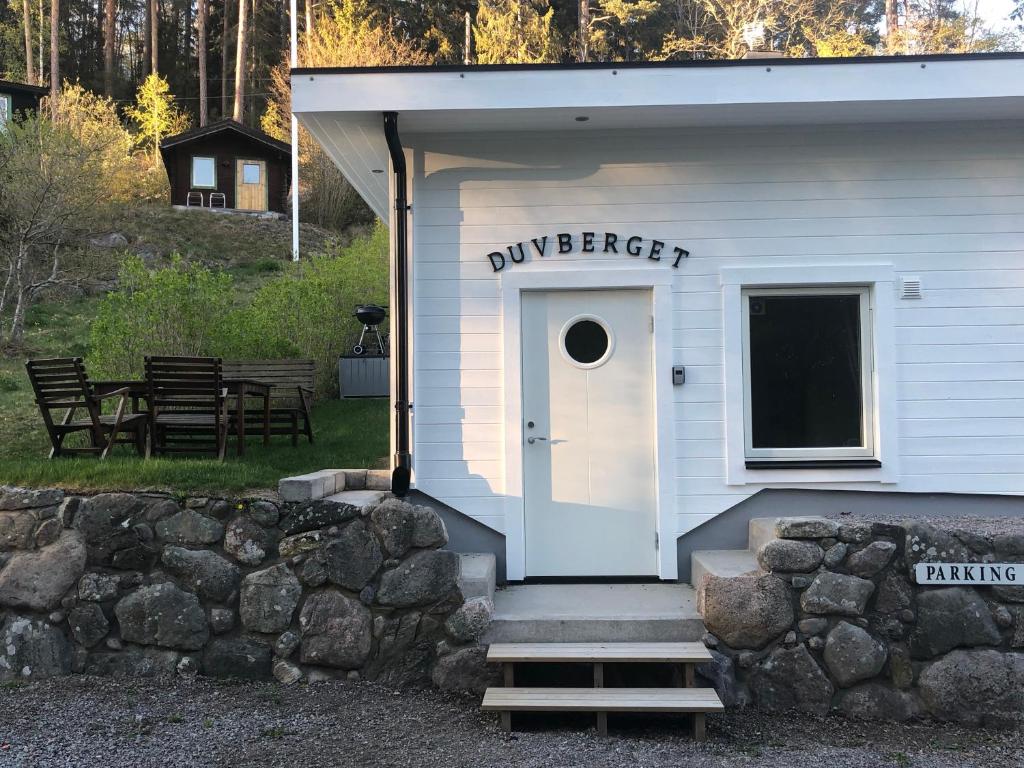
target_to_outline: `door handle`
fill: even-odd
[[[528,444],[533,444],[538,441],[546,441],[549,439],[546,437],[532,436],[527,439]]]

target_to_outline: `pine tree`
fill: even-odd
[[[511,63],[547,63],[559,61],[563,49],[557,39],[553,24],[554,12],[547,0],[536,2],[529,0],[480,0],[474,32],[478,62],[482,64]]]

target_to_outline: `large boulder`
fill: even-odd
[[[433,603],[444,599],[457,590],[457,582],[459,571],[459,559],[456,553],[445,550],[421,550],[412,555],[397,567],[387,571],[382,575],[377,600],[381,605],[401,608]]]
[[[323,549],[324,564],[328,580],[333,583],[354,591],[359,591],[369,583],[383,563],[383,556],[377,539],[362,521],[354,521],[344,528],[337,537],[329,540]]]
[[[754,701],[757,707],[769,711],[784,711],[794,709],[818,715],[828,714],[834,689],[831,683],[803,644],[790,648],[778,647],[760,664],[753,669],[749,682]]]
[[[0,681],[23,679],[39,679],[69,674],[71,670],[72,645],[60,630],[42,621],[11,614],[0,624]]]
[[[114,610],[120,626],[121,637],[125,640],[143,645],[152,645],[189,650],[201,649],[209,637],[209,630],[206,616],[196,595],[182,590],[169,582],[140,588],[121,599],[115,606]]]
[[[32,549],[36,526],[38,521],[36,515],[28,511],[18,510],[19,511],[0,512],[0,551]]]
[[[733,648],[760,649],[787,630],[795,619],[789,588],[781,579],[771,575],[757,576],[725,577],[707,576],[699,587],[698,608],[709,631]]]
[[[826,571],[819,574],[801,596],[801,606],[805,612],[813,614],[831,614],[849,616],[861,616],[864,612],[868,601],[875,588],[873,582],[854,576],[844,575]]]
[[[373,510],[371,518],[374,527],[382,542],[389,557],[400,558],[407,552],[412,545],[413,523],[414,512],[412,506],[406,502],[396,498],[389,498],[377,505]]]
[[[250,574],[243,580],[239,607],[242,623],[248,629],[255,632],[268,633],[282,632],[290,625],[293,614],[302,595],[302,586],[292,570],[285,564],[279,564],[269,568]]]
[[[479,639],[491,625],[494,609],[494,605],[490,598],[481,596],[469,599],[448,618],[445,624],[446,631],[456,642],[463,643],[473,642]]]
[[[86,648],[91,648],[98,644],[109,632],[109,622],[99,604],[92,602],[82,602],[71,610],[68,616],[68,623],[75,641]]]
[[[272,554],[275,542],[274,537],[270,532],[259,525],[251,518],[247,516],[239,516],[232,520],[227,526],[224,537],[224,550],[239,562],[245,565],[255,566],[261,563]]]
[[[743,685],[737,680],[734,662],[729,656],[714,650],[710,650],[712,661],[696,665],[695,670],[697,675],[705,681],[717,692],[724,706],[728,708],[746,706],[749,702],[749,693]]]
[[[168,543],[190,545],[204,545],[213,544],[221,540],[224,534],[224,527],[219,521],[201,514],[191,509],[184,509],[158,522],[156,526],[156,532],[160,539]]]
[[[82,535],[75,531],[64,531],[56,542],[39,550],[19,553],[13,556],[0,573],[0,605],[11,607],[21,607],[39,611],[50,611],[58,605],[65,594],[84,573],[87,557],[86,545]]]
[[[886,541],[874,541],[864,548],[854,553],[847,558],[846,567],[854,575],[865,578],[869,578],[881,572],[889,563],[896,551],[896,544]]]
[[[915,580],[915,566],[919,563],[970,563],[979,561],[979,556],[953,535],[922,521],[908,521],[903,524],[905,535],[904,558],[910,579]]]
[[[861,627],[842,621],[837,624],[827,636],[824,653],[824,660],[827,667],[841,687],[849,687],[857,682],[869,679],[879,674],[884,666],[888,655],[885,645],[873,637]]]
[[[177,665],[180,659],[179,654],[174,651],[154,648],[138,649],[133,648],[114,652],[105,651],[89,653],[83,672],[88,675],[124,678],[167,678],[175,675]]]
[[[758,553],[758,561],[762,569],[769,572],[798,573],[807,573],[815,570],[822,562],[825,553],[818,544],[810,541],[779,539],[774,539],[762,546]]]
[[[202,598],[220,603],[228,603],[239,588],[241,575],[238,567],[214,552],[205,550],[191,550],[175,546],[166,546],[163,552],[162,561],[168,571],[179,578],[187,586]]]
[[[83,575],[78,584],[78,595],[81,600],[100,602],[116,598],[120,590],[120,581],[118,577],[106,574],[91,572]]]
[[[1010,723],[1020,724],[1024,718],[1024,653],[1003,653],[993,650],[956,650],[926,667],[919,677],[918,686],[926,708],[937,719],[973,725],[988,723],[1003,725]]]
[[[890,571],[881,580],[878,587],[878,594],[875,604],[875,610],[884,613],[897,613],[911,607],[913,603],[913,587],[900,572]]]
[[[999,630],[986,603],[972,587],[951,587],[924,591],[917,596],[918,615],[916,628],[911,636],[911,651],[915,658],[932,658],[955,648],[999,644],[1001,639]]]
[[[892,720],[903,722],[920,717],[923,711],[920,703],[913,694],[891,688],[879,683],[867,683],[841,692],[838,701],[838,708],[848,716],[869,720]]]
[[[256,680],[268,679],[272,673],[272,650],[270,645],[245,638],[216,638],[208,645],[203,654],[202,663],[203,674],[211,677]]]
[[[783,517],[776,521],[775,531],[777,538],[799,539],[835,538],[839,532],[839,525],[837,521],[821,517]]]
[[[360,668],[369,656],[372,642],[371,617],[369,610],[358,601],[335,591],[325,591],[311,594],[304,603],[299,620],[302,639],[300,655],[302,663],[352,669]]]
[[[84,500],[79,506],[74,518],[73,528],[83,534],[87,546],[89,564],[110,565],[116,552],[137,547],[140,543],[138,532],[132,525],[145,508],[144,502],[133,494],[121,493],[104,493]]]
[[[64,492],[57,489],[29,489],[6,486],[0,486],[0,510],[5,511],[56,507],[64,500]]]
[[[354,505],[323,500],[316,500],[305,504],[282,519],[278,526],[284,535],[287,536],[328,526],[339,524],[358,517],[360,513],[360,509]]]
[[[460,649],[441,657],[436,661],[431,676],[435,685],[442,690],[457,691],[468,691],[480,695],[490,686],[496,683],[497,673],[494,665],[489,665],[486,660],[487,648],[480,645]]]
[[[443,546],[448,543],[448,533],[443,520],[437,512],[426,506],[416,506],[413,510],[413,522],[411,543],[414,548],[434,548]]]

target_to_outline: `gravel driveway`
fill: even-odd
[[[455,768],[484,766],[545,768],[623,766],[630,768],[737,766],[827,766],[831,768],[907,767],[1024,766],[1024,744],[1019,733],[918,724],[906,726],[859,723],[837,718],[818,720],[799,715],[770,717],[748,712],[708,717],[709,740],[704,746],[690,743],[680,718],[611,718],[612,737],[596,738],[590,719],[534,718],[516,723],[524,729],[509,736],[499,730],[496,717],[478,712],[478,698],[446,696],[435,691],[396,691],[369,683],[329,682],[283,688],[275,684],[239,684],[207,680],[155,682],[76,677],[0,688],[0,766],[90,766],[174,768],[181,766],[283,766],[287,768],[355,766]]]

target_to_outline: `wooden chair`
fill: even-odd
[[[52,446],[50,458],[66,454],[98,454],[100,459],[106,459],[115,444],[133,444],[140,455],[144,452],[147,423],[147,415],[143,413],[125,413],[129,392],[124,388],[97,395],[89,382],[82,359],[77,357],[30,360],[25,364]],[[68,447],[64,445],[65,437],[76,432],[86,432],[89,438],[89,445],[84,447]],[[102,414],[103,400],[118,398],[113,415]],[[86,418],[75,419],[75,412],[83,410]],[[55,421],[53,411],[67,411]],[[119,439],[123,433],[130,437]]]
[[[280,359],[276,360],[224,360],[224,377],[233,380],[252,380],[265,383],[271,386],[270,435],[291,435],[293,446],[297,445],[300,429],[310,443],[314,441],[311,418],[311,409],[315,394],[315,362],[310,359]],[[247,434],[259,433],[263,426],[264,410],[245,408],[244,415]],[[232,418],[238,418],[238,414],[232,411]]]
[[[223,383],[221,359],[215,358],[168,357],[146,356],[145,361],[150,437],[146,451],[147,458],[153,455],[204,452],[215,453],[220,460],[224,460],[229,420],[227,409],[227,391]]]

